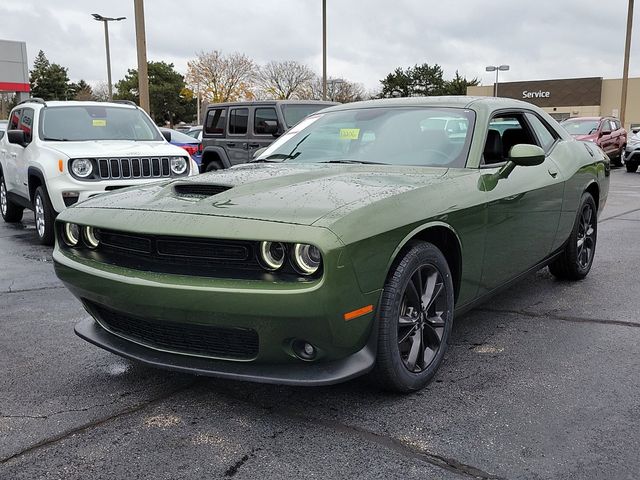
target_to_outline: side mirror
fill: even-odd
[[[161,132],[164,138],[165,138],[167,142],[171,142],[171,132],[162,130]]]
[[[264,123],[263,132],[266,134],[270,134],[274,135],[278,132],[278,128],[279,126],[277,121],[275,120],[265,120]]]
[[[19,145],[23,147],[27,145],[25,133],[23,130],[7,130],[7,138],[10,143]]]
[[[533,166],[542,164],[546,157],[544,150],[539,146],[527,144],[517,144],[512,147],[509,153],[508,160],[519,166]]]

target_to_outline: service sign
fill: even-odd
[[[602,82],[602,77],[585,78],[518,82],[499,83],[498,88],[498,96],[522,100],[543,107],[584,106],[597,106],[601,104]]]

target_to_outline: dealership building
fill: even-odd
[[[517,99],[529,102],[542,108],[559,121],[572,117],[585,116],[608,116],[619,117],[622,87],[622,79],[604,79],[600,77],[560,79],[533,81],[507,82],[498,84],[498,96]],[[627,104],[625,116],[625,128],[640,126],[640,78],[630,78],[628,85]],[[478,96],[494,96],[494,85],[486,86],[471,86],[467,88],[467,95]]]
[[[28,99],[30,90],[28,65],[27,60],[26,43],[16,41],[0,40],[0,119],[7,116],[6,94],[18,94],[18,100]]]

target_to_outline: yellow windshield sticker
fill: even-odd
[[[106,127],[107,123],[106,120],[102,119],[93,119],[92,124],[95,127]]]
[[[356,128],[342,128],[344,129],[340,129],[340,138],[346,140],[357,140],[359,137],[360,129]]]

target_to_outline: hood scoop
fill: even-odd
[[[177,184],[173,186],[176,195],[184,197],[192,197],[204,198],[216,195],[224,192],[232,188],[231,186],[225,185],[206,184],[200,183],[187,183],[183,184]]]

